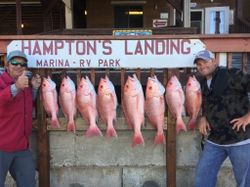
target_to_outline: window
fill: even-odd
[[[118,5],[114,6],[114,27],[117,28],[142,28],[143,26],[143,7],[141,6],[135,6],[121,5]]]
[[[191,27],[195,27],[199,30],[198,31],[199,34],[203,34],[204,33],[204,29],[203,22],[204,24],[203,14],[203,10],[201,9],[194,9],[192,10],[191,11]]]

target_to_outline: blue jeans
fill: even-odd
[[[6,152],[0,151],[0,187],[4,187],[4,185],[7,173],[9,171],[11,175],[14,179],[16,181],[17,187],[35,187],[35,164],[30,151],[28,150],[23,150],[25,151],[11,152]]]
[[[250,144],[243,145],[237,146],[224,147],[215,145],[208,142],[206,142],[200,159],[197,166],[196,173],[195,183],[195,187],[216,187],[217,175],[221,166],[226,158],[229,157],[233,167],[233,170],[237,185],[237,187],[250,187]]]

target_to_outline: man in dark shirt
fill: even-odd
[[[200,133],[208,137],[207,139],[200,159],[197,166],[195,184],[196,187],[215,187],[216,185],[217,175],[220,168],[225,159],[229,157],[232,164],[237,186],[242,187],[250,187],[250,109],[250,105],[248,97],[248,91],[250,91],[250,79],[249,75],[245,74],[241,71],[236,69],[228,69],[220,67],[213,54],[207,50],[202,50],[196,56],[194,62],[196,65],[198,72],[203,78],[201,81],[202,97],[202,115],[197,123]]]

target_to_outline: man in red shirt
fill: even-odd
[[[18,187],[35,187],[35,165],[29,147],[29,137],[32,131],[32,114],[33,102],[35,99],[41,83],[41,77],[37,73],[34,77],[27,70],[27,56],[21,51],[16,50],[8,53],[7,58],[6,70],[0,75],[0,187],[4,187],[6,176],[8,171],[15,180]],[[28,79],[30,75],[31,80]]]

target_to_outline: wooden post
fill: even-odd
[[[243,73],[245,73],[246,75],[247,71],[247,67],[248,57],[246,52],[243,52],[242,57],[242,69]]]
[[[39,187],[50,187],[50,153],[49,138],[49,134],[47,130],[47,126],[46,115],[44,110],[42,104],[38,98],[37,106],[38,110],[37,110],[38,130],[38,161],[39,181]],[[45,75],[43,71],[43,75],[42,73],[40,73],[42,77]]]
[[[17,31],[17,35],[22,35],[23,33],[22,34],[22,29],[21,25],[22,23],[22,19],[21,4],[21,0],[16,0],[16,17]]]
[[[167,116],[167,134],[166,139],[167,137],[166,146],[166,167],[167,179],[166,177],[167,183],[167,187],[176,187],[176,129],[175,120],[170,113],[168,109]],[[164,82],[167,83],[167,82],[166,78],[170,78],[173,74],[174,73],[170,70],[168,70],[167,75],[164,76]]]

